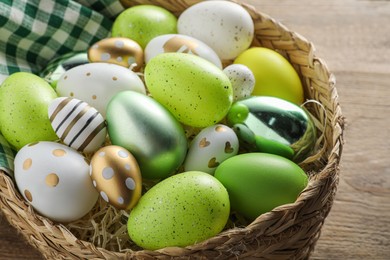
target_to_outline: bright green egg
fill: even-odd
[[[173,34],[177,33],[177,18],[167,10],[161,7],[149,5],[139,5],[127,9],[118,16],[114,22],[112,29],[112,37],[124,37],[129,38],[137,42],[143,48],[145,48],[148,42],[159,35],[168,34]]]
[[[216,170],[214,176],[227,188],[229,195],[232,209],[241,214],[248,219],[253,220],[262,214],[270,211],[278,206],[289,203],[293,203],[308,184],[308,178],[304,171],[296,164],[285,158],[277,155],[262,153],[247,153],[232,157],[221,163]]]
[[[57,96],[52,87],[43,79],[33,74],[24,72],[18,72],[9,76],[2,84],[0,88],[0,124],[2,134],[13,147],[18,150],[27,144],[38,141],[52,141],[58,139],[50,123],[48,115],[48,106]]]
[[[230,80],[218,67],[204,59],[194,55],[183,53],[163,53],[150,60],[145,69],[145,81],[148,89],[154,98],[167,108],[179,121],[186,125],[197,127],[206,127],[217,123],[225,117],[232,103],[233,97],[233,92]]]
[[[230,212],[230,206],[228,194],[223,185],[215,178],[209,174],[202,172],[194,171],[190,171],[175,175],[164,180],[153,187],[143,195],[136,206],[130,213],[128,221],[128,232],[132,240],[138,245],[145,249],[156,250],[161,248],[174,246],[183,247],[200,242],[216,235],[223,230],[227,222]]]

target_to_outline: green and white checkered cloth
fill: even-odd
[[[109,36],[113,20],[124,9],[118,0],[5,0],[0,0],[0,84],[8,75],[20,71],[32,72],[38,74],[54,58],[73,51],[85,51],[95,42]],[[0,168],[12,173],[14,153],[0,134]]]

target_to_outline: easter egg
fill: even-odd
[[[303,103],[304,97],[303,88],[299,76],[292,65],[290,64],[288,60],[278,53],[270,49],[261,47],[255,47],[247,50],[242,53],[235,59],[234,63],[238,64],[242,64],[248,67],[253,72],[256,83],[252,95],[261,96],[271,96],[281,98],[299,105]]]
[[[18,152],[15,158],[15,180],[19,191],[27,202],[31,204],[35,210],[44,216],[58,222],[70,222],[79,219],[88,213],[94,206],[98,198],[98,194],[96,190],[93,186],[89,174],[89,163],[82,155],[67,146],[53,142],[39,142],[26,145]]]
[[[50,120],[47,116],[48,110],[48,106],[57,96],[55,92],[47,82],[34,74],[23,72],[18,72],[9,76],[2,84],[0,88],[0,126],[2,134],[13,147],[18,150],[28,143],[39,141],[52,141],[58,139],[50,124]]]
[[[177,18],[172,13],[161,7],[149,5],[140,5],[129,8],[124,11],[116,18],[112,27],[112,37],[122,37],[129,38],[135,41],[143,48],[145,48],[149,41],[157,36],[165,34],[173,34],[177,32]]]
[[[145,58],[146,64],[151,59],[161,53],[176,52],[187,53],[199,56],[211,62],[221,69],[222,69],[222,65],[221,61],[215,51],[207,45],[199,40],[189,36],[177,34],[170,34],[158,36],[151,40],[148,44],[145,49]]]
[[[170,247],[174,246],[183,247],[200,242],[216,235],[225,227],[230,213],[230,206],[228,194],[223,185],[216,179],[207,173],[192,171],[175,175],[164,180],[153,187],[142,196],[139,202],[130,213],[128,221],[128,232],[132,240],[138,245],[146,249],[154,250],[166,247]]]
[[[143,50],[139,44],[131,39],[118,37],[111,38],[106,38],[96,42],[93,46],[89,48],[88,53],[88,59],[92,62],[104,62],[116,64],[128,68],[130,68],[135,71],[139,71],[143,64],[144,63]]]
[[[261,214],[268,212],[278,206],[289,203],[293,203],[308,184],[308,178],[304,171],[297,165],[291,161],[283,157],[271,154],[261,153],[247,153],[235,156],[226,160],[216,169],[215,176],[226,188],[229,194],[232,210],[234,210],[250,220],[257,218]]]
[[[239,145],[237,136],[231,128],[221,124],[217,124],[203,129],[193,140],[185,160],[184,167],[184,171],[200,171],[213,174],[218,165],[225,160],[237,154]]]
[[[141,196],[142,186],[142,182],[140,170],[138,164],[133,155],[123,148],[118,146],[111,145],[103,147],[96,152],[92,158],[90,166],[90,173],[93,184],[99,192],[103,199],[118,209],[129,210],[135,206]]]
[[[316,129],[314,124],[306,111],[295,104],[279,98],[262,96],[254,96],[234,103],[227,116],[228,121],[230,125],[241,124],[241,127],[237,128],[237,135],[240,137],[247,134],[242,131],[245,127],[254,134],[253,144],[258,152],[264,152],[277,154],[293,160],[296,162],[301,162],[312,152],[316,141]]]
[[[152,179],[158,179],[165,178],[174,172],[183,163],[187,150],[187,140],[183,128],[170,112],[166,110],[163,106],[153,99],[145,95],[131,91],[124,91],[114,96],[108,105],[107,110],[107,121],[109,134],[112,144],[123,147],[132,153],[138,162],[141,172],[143,178]]]
[[[68,70],[77,66],[89,63],[88,56],[86,52],[71,52],[57,57],[49,62],[45,69],[40,72],[40,76],[46,80],[55,90],[58,83],[57,82],[62,75]]]
[[[188,8],[179,16],[178,23],[178,33],[191,36],[202,41],[216,51],[219,57],[223,60],[233,59],[249,47],[252,42],[254,35],[254,24],[250,15],[241,5],[228,1],[203,1]]]
[[[234,99],[233,100],[235,101],[243,99],[250,97],[253,91],[255,84],[255,79],[253,74],[251,70],[247,67],[243,65],[239,64],[233,64],[228,66],[223,70],[223,71],[228,77],[232,84],[233,90]]]
[[[94,108],[90,106],[85,102],[74,98],[61,97],[53,100],[50,104],[48,110],[48,115],[53,129],[57,135],[64,143],[81,152],[88,153],[96,151],[105,141],[107,132],[105,120],[99,112]]]
[[[95,108],[105,117],[107,104],[116,93],[127,90],[130,90],[145,94],[146,92],[144,84],[137,74],[119,65],[106,63],[88,63],[90,64],[81,65],[65,72],[61,78],[58,81],[56,90],[59,96],[70,97],[76,98],[88,103],[90,105]]]
[[[145,69],[145,81],[149,91],[155,99],[166,107],[178,120],[184,124],[195,127],[206,127],[217,123],[224,118],[232,104],[233,96],[231,84],[227,76],[215,65],[204,59],[194,55],[183,53],[163,53],[150,60]]]

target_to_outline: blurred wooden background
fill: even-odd
[[[311,259],[390,259],[390,56],[390,1],[384,0],[277,0],[241,0],[253,5],[259,10],[270,15],[314,43],[317,50],[317,55],[326,61],[330,69],[336,76],[341,105],[347,121],[345,136],[346,142],[342,158],[340,182],[335,202],[322,230],[322,234]],[[0,259],[41,259],[40,253],[24,242],[23,237],[2,218],[0,211]]]

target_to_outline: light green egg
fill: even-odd
[[[154,250],[166,247],[174,246],[183,247],[200,242],[216,235],[223,230],[227,222],[230,211],[230,206],[228,194],[223,185],[215,178],[209,174],[196,171],[191,171],[175,175],[159,183],[153,187],[143,196],[135,207],[131,212],[128,221],[128,232],[132,240],[138,245],[146,249]]]
[[[183,124],[195,127],[206,127],[220,122],[226,115],[232,103],[233,97],[233,93],[231,83],[228,77],[215,65],[204,59],[194,55],[183,53],[163,53],[151,59],[145,69],[145,81],[148,89],[154,98],[162,104]]]
[[[141,5],[129,8],[128,8],[119,15],[114,22],[112,29],[112,37],[124,37],[129,38],[137,42],[143,48],[145,48],[149,41],[160,35],[167,34],[173,34],[177,33],[177,18],[172,13],[161,7],[149,5]]]
[[[0,88],[0,124],[2,134],[13,147],[18,150],[27,144],[38,141],[52,141],[58,139],[50,123],[48,115],[48,106],[57,96],[52,87],[43,79],[33,74],[24,72],[17,72],[8,77],[2,84]]]
[[[214,175],[226,188],[229,194],[232,209],[243,215],[250,220],[254,220],[258,216],[271,210],[278,206],[289,203],[293,203],[308,184],[308,178],[304,171],[297,165],[291,161],[283,157],[276,155],[264,153],[248,153],[235,156],[228,159],[221,163],[216,170]]]

